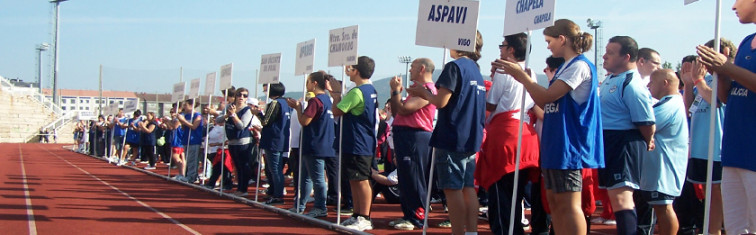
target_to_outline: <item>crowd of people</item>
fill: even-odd
[[[756,64],[751,61],[756,42],[753,34],[744,39],[739,49],[730,41],[722,38],[720,51],[714,51],[714,40],[692,50],[697,54],[682,59],[680,72],[661,68],[661,52],[642,46],[630,36],[613,36],[606,45],[593,45],[593,36],[568,19],[560,19],[542,32],[552,54],[545,62],[549,87],[538,85],[533,69],[525,67],[529,37],[523,33],[506,36],[499,46],[499,58],[491,63],[490,78],[485,79],[478,64],[483,42],[479,31],[473,51],[449,50],[452,61],[444,65],[438,79],[433,83],[434,62],[426,57],[412,61],[408,78],[413,84],[405,89],[399,76],[390,80],[391,97],[381,111],[371,79],[376,63],[366,55],[358,58],[356,65],[346,66],[344,71],[355,86],[345,93],[342,83],[323,70],[307,75],[305,99],[284,98],[285,85],[271,83],[265,108],[243,88],[224,90],[225,100],[216,107],[200,106],[187,99],[166,117],[158,118],[151,111],[143,116],[138,110],[128,119],[121,110],[115,117],[102,117],[76,129],[81,151],[108,158],[120,165],[146,160],[150,171],[160,161],[178,168],[174,180],[198,183],[198,170],[206,158],[212,164],[204,187],[232,190],[236,181],[235,196],[248,196],[249,184],[260,179],[258,167],[263,167],[268,186],[266,204],[277,205],[290,203],[284,201],[286,175],[293,173],[295,197],[290,211],[316,218],[330,215],[326,206],[341,200],[341,214],[353,214],[340,224],[361,231],[374,229],[370,216],[373,201],[381,185],[398,185],[402,216],[388,225],[404,231],[424,227],[429,194],[442,197],[450,219],[439,226],[450,226],[453,234],[476,234],[480,217],[487,220],[493,234],[524,234],[524,204],[531,208],[531,234],[588,234],[591,223],[616,224],[617,234],[651,234],[656,227],[659,234],[722,234],[756,234],[756,161],[746,152],[756,143],[746,136],[756,128],[749,120],[756,112]],[[742,23],[756,23],[756,4],[738,0],[733,8]],[[609,73],[604,79],[597,76],[597,67],[582,54],[597,46],[606,46],[602,67]],[[711,200],[709,231],[702,231],[703,200]],[[714,136],[714,171],[708,176],[709,136]],[[710,198],[704,198],[702,186],[709,179],[713,184]],[[593,219],[597,201],[602,202],[603,214]],[[715,112],[715,131],[710,133],[711,112]],[[378,172],[377,156],[381,157],[385,172]],[[718,82],[718,97],[713,97],[712,84]],[[199,156],[206,143],[208,156]],[[99,145],[85,146],[97,138]],[[717,109],[709,110],[714,101]]]

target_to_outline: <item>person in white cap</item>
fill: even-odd
[[[261,137],[262,123],[257,115],[253,115],[250,125],[250,130],[254,139],[253,145],[258,145]],[[259,148],[253,147],[252,150],[251,159],[249,160],[251,169],[253,170],[253,174],[249,181],[250,184],[254,183],[257,175],[255,175],[260,173],[257,171],[259,162],[258,160]],[[247,104],[250,108],[253,114],[261,112],[259,99],[251,97],[247,100]]]

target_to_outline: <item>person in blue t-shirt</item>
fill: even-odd
[[[677,234],[679,226],[676,214],[672,206],[673,200],[681,194],[688,160],[688,137],[687,116],[683,100],[679,90],[679,80],[674,71],[667,69],[663,69],[652,72],[648,85],[651,95],[659,101],[653,105],[656,129],[654,137],[655,149],[645,154],[640,161],[643,169],[640,180],[640,195],[653,208],[658,219],[659,234]]]
[[[484,81],[477,63],[481,56],[481,51],[483,44],[481,33],[476,32],[475,52],[454,50],[450,50],[450,56],[456,60],[446,64],[436,84],[437,90],[436,96],[423,86],[412,87],[406,90],[412,96],[427,100],[438,108],[438,119],[430,140],[430,146],[434,148],[433,153],[438,180],[438,187],[443,190],[446,197],[450,220],[453,234],[477,233],[477,217],[479,204],[474,184],[475,159],[482,142],[485,117],[485,91]]]
[[[332,112],[335,117],[343,117],[341,147],[343,166],[342,176],[348,179],[353,197],[354,212],[351,218],[343,221],[342,225],[359,231],[372,230],[373,226],[369,216],[372,203],[372,190],[368,180],[371,175],[371,168],[376,148],[377,115],[378,113],[377,94],[375,89],[369,80],[374,71],[375,65],[374,60],[366,56],[362,56],[358,58],[358,65],[345,66],[345,72],[356,85],[342,99],[341,95],[341,87],[333,80],[329,81],[333,101]]]
[[[593,36],[581,31],[578,25],[569,20],[559,19],[554,25],[545,29],[543,33],[553,57],[564,58],[565,62],[556,71],[548,89],[538,85],[536,80],[528,75],[517,62],[498,59],[492,63],[493,67],[504,70],[522,84],[539,107],[544,108],[543,132],[541,146],[541,165],[547,200],[551,211],[554,231],[565,234],[587,234],[586,218],[581,208],[582,172],[583,168],[600,168],[604,166],[602,134],[601,129],[602,121],[598,93],[598,79],[595,67],[582,53],[591,49]]]
[[[641,170],[640,159],[648,151],[654,148],[653,136],[655,128],[652,104],[652,99],[648,90],[644,85],[636,66],[638,47],[635,40],[627,36],[617,36],[610,39],[606,47],[603,66],[611,75],[605,79],[600,87],[600,96],[602,113],[604,146],[606,168],[598,170],[599,174],[599,187],[607,189],[617,221],[617,230],[619,234],[634,234],[638,228],[638,217],[635,210],[635,203],[633,199],[633,191],[639,188]]]
[[[261,122],[263,126],[260,142],[260,148],[265,151],[265,164],[266,172],[271,173],[268,176],[270,188],[268,188],[270,197],[265,203],[269,205],[279,204],[283,204],[284,180],[283,171],[283,153],[289,151],[290,123],[290,117],[291,109],[283,96],[285,92],[285,86],[281,83],[269,85],[269,97],[271,101],[267,106],[264,114],[259,113]]]
[[[727,234],[756,234],[756,159],[753,154],[756,143],[756,139],[751,137],[756,131],[756,124],[752,121],[756,113],[756,59],[756,52],[752,49],[756,47],[755,33],[744,38],[740,45],[735,57],[734,62],[729,60],[726,55],[716,52],[712,48],[702,45],[696,46],[700,61],[711,71],[719,75],[718,80],[718,98],[721,102],[726,103],[721,150],[722,176],[721,186],[724,212],[724,223]],[[741,23],[756,23],[756,2],[741,0],[736,0],[732,8]]]
[[[184,164],[186,168],[186,174],[183,180],[190,183],[195,182],[198,176],[199,148],[203,141],[203,132],[205,129],[205,121],[202,115],[195,108],[194,99],[188,99],[183,102],[181,115],[176,116],[181,124],[181,128],[185,135],[182,142],[185,147],[185,159]]]
[[[711,102],[713,76],[707,75],[707,71],[701,62],[694,61],[683,63],[681,75],[684,85],[684,94],[686,109],[691,113],[690,124],[690,159],[688,165],[687,181],[697,184],[705,184],[707,180],[707,165],[709,153],[709,145],[711,113]],[[714,134],[713,168],[711,178],[712,185],[710,218],[709,223],[709,234],[720,234],[723,217],[721,190],[722,167],[720,153],[721,148],[722,126],[726,105],[717,99]],[[720,52],[727,56],[730,60],[734,59],[737,49],[733,43],[725,38],[721,38]],[[710,40],[705,45],[712,48],[715,40]]]
[[[125,141],[127,145],[124,146],[124,150],[120,160],[117,165],[121,166],[127,163],[127,159],[131,161],[133,166],[137,164],[133,161],[135,158],[139,158],[140,142],[140,134],[138,130],[138,123],[142,121],[143,119],[141,110],[137,110],[133,112],[133,117],[126,122],[122,124],[122,128],[127,129],[126,134]],[[128,159],[125,158],[129,153],[131,150],[131,157]]]

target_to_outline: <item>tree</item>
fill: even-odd
[[[662,68],[667,69],[672,69],[672,64],[670,62],[666,61],[662,64]]]

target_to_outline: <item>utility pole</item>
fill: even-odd
[[[52,89],[53,103],[57,105],[60,105],[58,90],[58,81],[59,67],[58,63],[59,45],[59,7],[61,2],[68,1],[66,0],[50,0],[50,2],[55,4],[55,18],[54,25],[55,23],[54,42],[54,61],[53,84]]]
[[[410,84],[409,82],[410,78],[408,72],[408,67],[411,62],[412,64],[412,58],[409,56],[399,56],[399,62],[405,64],[405,79],[404,79],[406,83],[405,86],[405,88],[409,88]]]
[[[597,20],[593,20],[589,18],[587,21],[588,27],[594,30],[594,62],[596,67],[600,67],[599,54],[603,47],[599,45],[602,45],[602,32],[601,34],[600,30],[602,27],[602,22]],[[602,69],[597,69],[597,72],[600,80],[604,79],[603,73],[604,74]]]
[[[37,80],[38,84],[38,90],[41,95],[42,93],[42,57],[41,55],[42,51],[46,51],[49,47],[49,44],[45,43],[44,43],[37,45],[36,49],[37,53],[38,65],[38,76]]]

